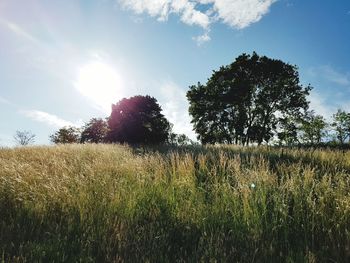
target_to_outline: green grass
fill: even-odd
[[[0,149],[0,262],[350,262],[350,152],[323,150],[305,150],[256,147],[242,148],[232,146],[183,148],[133,149],[127,146],[111,145],[69,145],[65,146]]]

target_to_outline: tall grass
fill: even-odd
[[[0,149],[0,262],[37,262],[333,262],[350,262],[350,152],[323,150],[309,150],[264,148],[214,147],[140,149],[117,145],[71,145],[66,146]]]

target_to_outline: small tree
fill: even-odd
[[[94,118],[84,125],[82,133],[81,136],[81,142],[83,143],[87,142],[92,143],[100,143],[105,142],[108,131],[108,122],[100,118],[99,119],[95,118]]]
[[[80,130],[74,127],[63,127],[57,131],[52,135],[50,137],[51,142],[55,143],[56,144],[64,144],[79,143],[80,141]]]
[[[181,146],[192,145],[196,143],[190,139],[187,135],[183,134],[178,134],[171,132],[169,135],[169,140],[168,138],[169,144],[176,146]]]
[[[34,143],[36,135],[29,131],[16,131],[16,134],[14,135],[14,139],[17,144],[22,146],[26,146]]]
[[[320,115],[315,115],[314,111],[308,111],[305,115],[301,122],[302,122],[301,128],[302,134],[302,138],[305,143],[316,144],[318,144],[323,140],[321,139],[327,135],[326,127],[327,129],[327,123],[324,117]]]
[[[331,125],[333,128],[336,134],[336,137],[339,142],[339,143],[343,145],[346,141],[346,140],[350,138],[350,113],[346,113],[346,112],[339,109],[338,108],[337,114],[336,112],[333,116],[333,122]]]
[[[295,144],[298,143],[298,129],[299,129],[298,125],[298,121],[294,118],[290,117],[285,117],[287,118],[281,118],[280,120],[280,124],[279,126],[280,130],[277,134],[281,144],[287,145],[290,146]]]

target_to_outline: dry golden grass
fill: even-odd
[[[346,262],[350,261],[350,152],[323,150],[278,149],[265,147],[242,148],[234,146],[222,146],[181,148],[133,149],[127,146],[115,145],[63,145],[51,147],[32,147],[0,150],[0,253],[3,262],[229,262],[237,261],[250,262],[316,262],[325,261]]]

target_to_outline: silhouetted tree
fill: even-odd
[[[254,142],[260,144],[264,141],[268,142],[272,137],[280,120],[289,116],[300,116],[309,107],[306,97],[311,89],[310,85],[304,88],[299,82],[299,75],[296,67],[278,60],[271,59],[265,56],[261,57],[254,53],[250,55],[242,54],[230,65],[222,67],[212,75],[204,86],[200,83],[191,87],[187,94],[190,105],[189,111],[199,140],[204,143],[236,143],[247,144]]]
[[[313,111],[308,111],[303,118],[301,122],[302,124],[300,130],[301,128],[302,133],[301,137],[304,142],[307,143],[314,145],[321,143],[323,138],[327,135],[327,123],[324,117],[320,115],[316,115]]]
[[[338,109],[337,114],[336,112],[333,116],[333,122],[331,125],[333,128],[335,132],[336,137],[340,144],[344,144],[346,141],[346,140],[350,138],[350,113],[348,113],[342,110]]]
[[[64,144],[79,143],[80,141],[80,130],[74,127],[63,127],[57,131],[52,135],[50,137],[51,142],[55,143],[56,144]]]
[[[93,118],[87,123],[86,123],[81,134],[81,142],[83,143],[87,142],[92,143],[101,143],[106,141],[106,137],[108,132],[108,124],[106,120],[99,118]]]
[[[136,144],[156,144],[165,142],[168,138],[170,130],[170,124],[161,112],[161,108],[154,97],[147,96],[135,96],[128,99],[124,98],[116,104],[112,106],[112,112],[108,120],[109,133],[107,137],[109,142],[116,142]]]
[[[14,135],[14,139],[17,144],[22,146],[26,146],[34,143],[36,135],[29,131],[16,131],[16,134]]]

